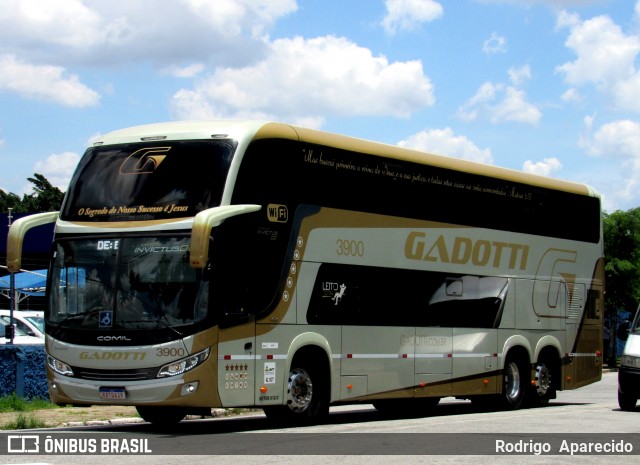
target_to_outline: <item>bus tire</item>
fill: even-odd
[[[328,415],[329,395],[329,386],[328,379],[323,377],[322,364],[318,364],[310,360],[300,363],[294,358],[287,382],[286,405],[265,407],[264,411],[268,419],[296,424],[307,424],[317,422]]]
[[[151,423],[157,426],[171,426],[176,424],[183,420],[186,415],[186,411],[182,408],[176,407],[148,406],[136,406],[137,411],[144,421]]]
[[[558,377],[556,368],[558,363],[549,355],[539,359],[535,366],[535,373],[532,385],[531,398],[531,404],[534,406],[541,406],[548,405],[550,399],[554,399],[556,396]]]
[[[635,410],[636,405],[637,401],[637,397],[632,395],[623,393],[619,388],[618,390],[618,403],[621,410],[627,411],[631,411]]]
[[[516,410],[522,407],[525,397],[526,390],[529,384],[528,379],[528,371],[525,364],[521,358],[514,355],[508,355],[505,364],[503,372],[503,378],[502,393],[500,399],[501,407],[510,410]]]

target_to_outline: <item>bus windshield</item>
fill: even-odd
[[[47,322],[59,328],[108,329],[123,329],[127,330],[177,327],[194,324],[203,320],[207,313],[206,291],[200,294],[199,271],[189,266],[189,237],[134,237],[136,238],[90,239],[60,241],[56,244]]]
[[[135,143],[93,147],[87,150],[73,176],[61,214],[61,219],[69,221],[110,221],[155,220],[190,217],[205,209],[219,205],[229,167],[235,148],[235,143],[227,140],[204,141],[183,141]]]

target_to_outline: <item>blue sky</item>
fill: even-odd
[[[85,147],[100,134],[126,126],[173,120],[212,118],[246,118],[271,119],[589,184],[601,193],[606,212],[640,207],[640,0],[130,0],[122,3],[97,0],[0,0],[0,177],[0,188],[20,195],[31,190],[27,178],[40,172],[63,191]]]

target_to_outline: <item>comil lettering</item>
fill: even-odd
[[[526,270],[530,246],[522,244],[484,240],[476,240],[465,237],[448,238],[443,235],[439,235],[434,239],[430,239],[425,232],[411,231],[407,237],[405,245],[405,258],[416,260],[465,265],[471,263],[476,266],[484,267],[488,266],[496,268],[506,267],[510,269]]]

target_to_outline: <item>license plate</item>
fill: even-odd
[[[99,390],[99,394],[101,399],[110,400],[122,400],[126,399],[126,392],[124,388],[110,388],[100,387]]]

